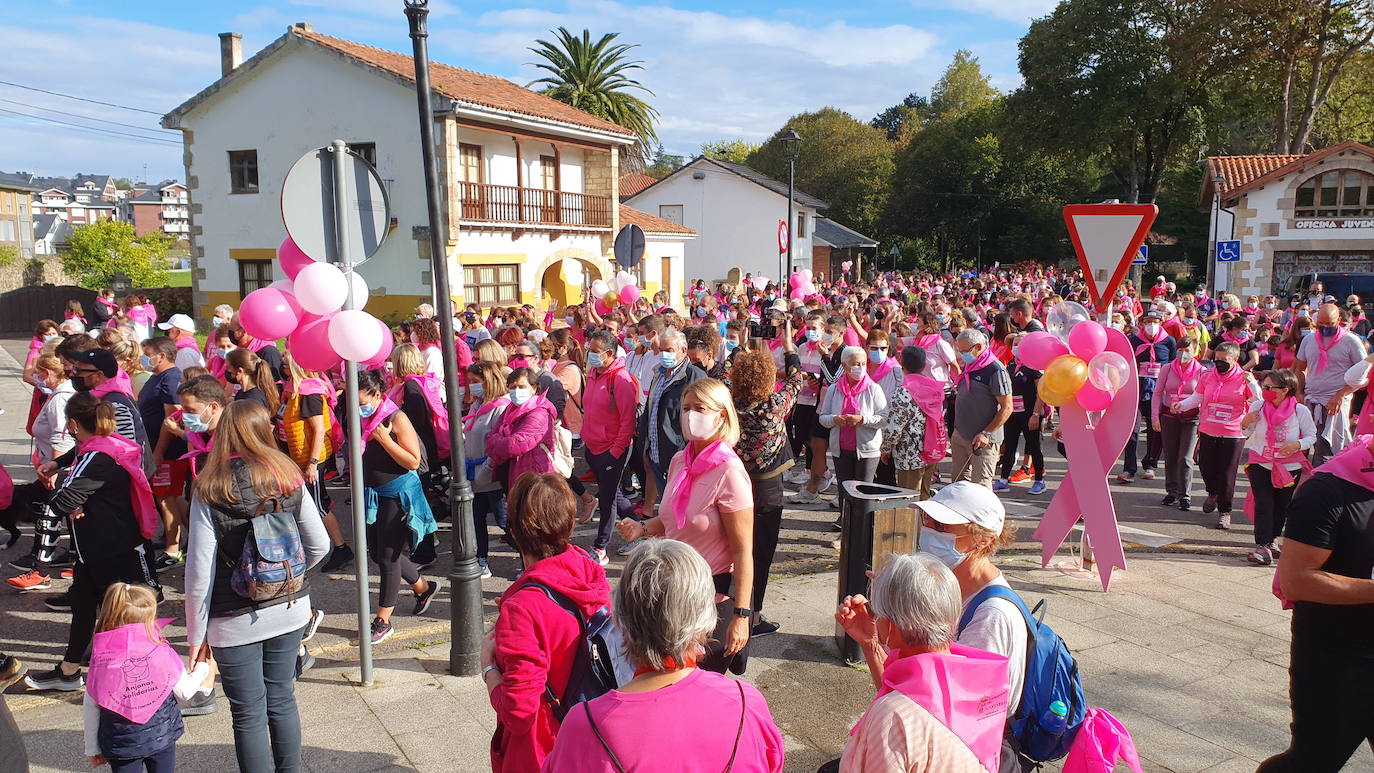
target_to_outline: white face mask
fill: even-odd
[[[685,437],[691,440],[704,441],[712,439],[717,435],[721,424],[721,418],[718,414],[704,413],[696,411],[682,411],[682,430]]]
[[[532,397],[533,391],[527,388],[517,388],[509,390],[509,397],[512,403],[518,406],[522,405]]]
[[[849,366],[848,369],[849,376],[856,381],[862,379],[866,371],[865,366],[861,365]]]
[[[1143,326],[1143,334],[1152,338],[1157,335],[1159,329],[1159,325],[1154,323],[1148,323]]]

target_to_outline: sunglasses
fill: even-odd
[[[1277,386],[1275,385],[1266,383],[1262,385],[1262,389],[1268,391],[1286,391],[1286,387]]]

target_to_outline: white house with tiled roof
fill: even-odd
[[[379,316],[402,316],[433,297],[429,266],[426,208],[411,56],[320,34],[299,23],[247,61],[241,61],[239,35],[221,34],[222,77],[163,118],[164,127],[183,130],[189,193],[195,303],[202,316],[219,303],[237,304],[242,295],[284,277],[273,258],[285,234],[280,215],[280,190],[291,164],[304,153],[340,138],[375,165],[388,189],[392,216],[390,235],[376,255],[359,269],[373,290],[367,310]],[[500,78],[435,63],[430,66],[451,285],[446,291],[459,303],[474,301],[486,306],[577,299],[592,279],[613,277],[612,245],[619,226],[633,220],[646,230],[648,248],[636,271],[646,295],[667,286],[674,295],[682,291],[684,243],[695,236],[690,229],[618,204],[619,151],[636,140],[627,130]]]
[[[1240,240],[1242,256],[1237,264],[1218,264],[1217,285],[1243,297],[1282,291],[1292,275],[1310,272],[1374,272],[1374,148],[1351,141],[1303,155],[1209,156],[1199,196],[1199,207],[1209,212],[1209,229],[1215,227],[1221,240]]]

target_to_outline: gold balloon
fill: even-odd
[[[620,304],[620,300],[618,294],[613,291],[608,291],[602,298],[603,303],[609,308],[613,308]]]
[[[1088,367],[1086,362],[1078,357],[1069,354],[1059,356],[1052,360],[1045,370],[1042,380],[1042,389],[1046,388],[1059,395],[1073,396],[1088,381]]]
[[[1055,391],[1046,386],[1042,383],[1039,393],[1039,397],[1046,404],[1056,407],[1062,406],[1070,402],[1074,399],[1074,395],[1070,394],[1063,394]]]

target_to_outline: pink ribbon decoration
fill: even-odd
[[[1106,351],[1116,352],[1129,363],[1132,373],[1116,394],[1110,406],[1090,425],[1088,413],[1073,399],[1060,408],[1064,444],[1069,463],[1065,476],[1034,534],[1042,543],[1042,566],[1047,566],[1074,526],[1081,519],[1099,569],[1104,590],[1108,589],[1113,569],[1127,567],[1107,477],[1115,461],[1122,453],[1138,422],[1139,383],[1134,353],[1126,336],[1118,330],[1108,328]]]

